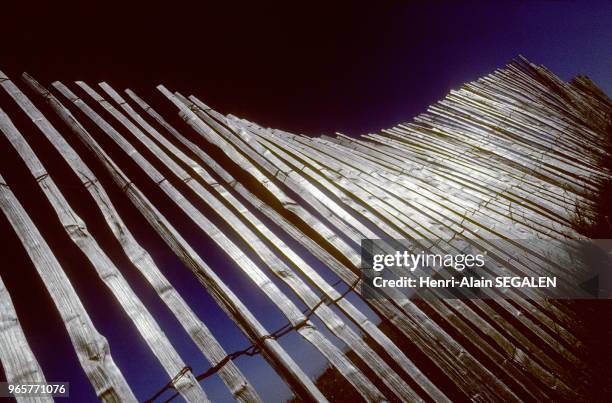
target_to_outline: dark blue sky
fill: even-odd
[[[144,5],[133,2],[82,4],[58,11],[56,2],[30,7],[0,29],[8,31],[3,35],[2,67],[16,73],[27,70],[43,80],[65,79],[106,80],[120,87],[130,86],[165,103],[153,88],[160,82],[186,93],[194,93],[214,108],[254,120],[266,125],[312,134],[343,132],[354,134],[378,130],[409,119],[462,83],[475,79],[503,65],[518,54],[545,65],[566,80],[579,72],[591,76],[609,95],[612,91],[612,1],[540,1],[384,2],[385,6],[308,2],[277,4],[175,1],[162,6],[153,1]]]
[[[27,70],[45,85],[58,78],[68,84],[80,78],[92,85],[104,79],[118,89],[131,87],[165,115],[175,111],[153,88],[160,83],[187,94],[192,93],[223,113],[232,113],[272,127],[311,134],[340,132],[355,134],[374,131],[406,121],[460,85],[501,67],[518,54],[545,65],[565,80],[576,74],[586,74],[612,95],[612,1],[477,2],[422,2],[416,5],[404,2],[384,7],[303,3],[291,7],[276,5],[202,4],[198,7],[175,0],[170,6],[81,2],[80,6],[59,10],[54,2],[30,5],[24,10],[2,10],[0,68],[19,83],[19,74]],[[141,399],[165,382],[166,377],[116,306],[91,273],[84,273],[85,259],[62,233],[49,206],[39,202],[45,198],[3,137],[0,141],[0,170],[57,252],[99,328],[109,339],[115,358]],[[27,335],[51,380],[74,379],[74,395],[84,402],[93,398],[57,317],[26,256],[4,218],[0,217],[1,243],[8,246],[0,272],[16,302]],[[249,344],[154,233],[96,163],[87,159],[139,240],[154,256],[155,260],[230,352]],[[117,264],[129,266],[112,241],[96,209],[65,168],[9,99],[0,91],[0,106],[14,117],[53,176],[61,179],[60,187]],[[139,184],[187,234],[208,263],[220,269],[233,290],[245,299],[271,331],[285,322],[262,296],[252,292],[251,285],[181,216],[146,181],[136,177]],[[125,275],[197,373],[208,367],[181,329],[138,275],[126,268]],[[259,358],[240,359],[239,366],[265,396],[288,396],[287,390]],[[303,363],[316,354],[293,334],[282,342]],[[218,377],[205,382],[206,391],[218,401],[228,397]],[[121,150],[104,145],[123,166],[128,166]],[[310,359],[309,373],[315,373],[322,361]]]

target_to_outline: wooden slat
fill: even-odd
[[[100,160],[111,175],[116,184],[122,189],[153,228],[206,288],[219,305],[234,321],[254,344],[262,350],[263,355],[300,397],[324,402],[326,399],[290,356],[283,350],[276,340],[264,337],[269,334],[266,330],[240,300],[221,280],[146,197],[133,185],[131,181],[104,151],[71,113],[51,94],[43,88],[35,88],[59,116],[88,148]],[[63,89],[72,100],[78,98],[59,83],[54,84]]]
[[[472,389],[480,388],[482,395],[491,397],[497,394],[504,394],[509,399],[517,399],[512,392],[486,369],[479,366],[472,356],[464,350],[445,332],[411,304],[405,304],[401,306],[409,315],[413,315],[420,320],[413,322],[429,334],[433,334],[444,339],[446,343],[442,345],[446,352],[433,350],[433,356],[439,357],[437,362],[441,363],[445,360],[441,357],[447,352],[451,354],[459,350],[464,352],[460,355],[464,361],[464,368],[473,373],[475,378],[481,377],[480,385],[464,378],[454,378],[458,383],[471,385]],[[292,177],[289,187],[303,196],[308,190],[313,189],[313,186],[301,178],[286,164],[275,158],[274,160],[282,166],[283,174]],[[226,140],[258,162],[266,170],[266,165],[261,159],[272,154],[261,151],[259,155],[252,151],[248,151],[247,147],[234,138],[232,134],[226,131],[225,136]],[[345,212],[339,216],[345,219],[351,219],[351,223],[363,229],[365,227],[351,216],[350,213]],[[254,141],[249,140],[247,132],[241,131],[240,135],[254,148],[260,148]],[[325,195],[327,202],[335,204],[332,215],[343,209]],[[196,114],[195,119],[203,118],[203,111],[193,110],[188,111]],[[309,184],[300,190],[303,183]],[[423,340],[424,343],[431,343],[432,339],[428,341]],[[324,194],[317,190],[316,195]],[[306,197],[304,200],[314,200]],[[284,179],[284,183],[289,183]],[[217,133],[218,138],[221,135]],[[329,215],[325,217],[333,217]]]
[[[310,279],[312,284],[322,290],[330,300],[338,299],[341,295],[327,283],[315,270],[296,254],[258,219],[238,200],[222,188],[199,164],[186,155],[166,139],[144,120],[115,92],[108,85],[102,84],[103,89],[137,122],[155,139],[161,143],[175,158],[190,166],[199,177],[218,191],[219,195],[226,200],[252,224],[261,235],[257,234],[243,224],[238,217],[221,203],[216,202],[213,196],[204,188],[198,184],[193,184],[193,190],[225,219],[255,251],[275,274],[298,294],[303,301],[312,309],[319,303],[320,299],[294,272],[294,268],[302,272]],[[401,399],[418,400],[416,393],[375,353],[367,346],[363,340],[346,326],[341,318],[325,306],[320,306],[315,312],[325,325],[350,347]],[[373,327],[359,311],[345,299],[337,305],[362,326]],[[293,268],[284,263],[266,243],[261,242],[260,235],[268,240],[293,263]],[[160,149],[156,149],[149,144],[148,146],[157,156],[165,152]],[[388,351],[394,351],[393,347],[387,342]]]
[[[247,159],[230,143],[220,137],[192,111],[188,108],[173,95],[162,86],[157,87],[167,97],[179,108],[181,117],[198,133],[211,143],[217,146],[222,150],[234,161],[238,164],[256,179],[264,186],[278,199],[285,209],[295,214],[322,235],[333,245],[340,250],[350,259],[353,264],[358,265],[360,260],[356,244],[349,244],[342,238],[337,236],[329,226],[317,219],[307,210],[289,196],[273,182],[264,175],[261,170]],[[322,211],[328,211],[326,208],[322,207]],[[273,176],[279,171],[275,169]],[[354,229],[349,232],[354,233]]]
[[[85,255],[101,279],[130,318],[147,344],[161,364],[176,388],[186,400],[190,402],[207,401],[206,395],[190,371],[186,371],[181,377],[177,376],[186,366],[153,317],[131,288],[119,270],[104,252],[89,232],[87,226],[71,207],[49,174],[21,134],[6,115],[2,112],[0,116],[2,123],[0,129],[23,160],[55,211],[66,233]]]
[[[9,293],[0,276],[0,361],[6,378],[6,382],[14,384],[21,384],[44,383],[46,382],[43,372],[35,356],[30,347],[20,324]],[[30,397],[17,394],[15,398],[20,403],[45,403],[54,401],[52,397],[48,396]]]
[[[368,400],[378,400],[384,398],[378,389],[353,365],[351,361],[306,318],[299,309],[242,250],[211,221],[186,199],[178,191],[165,177],[162,182],[156,181],[159,187],[204,231],[236,262],[243,271],[270,299],[283,313],[301,335],[323,354],[336,369]],[[186,183],[214,209],[218,211],[243,235],[253,234],[242,222],[233,218],[233,214],[213,197],[196,181],[191,181],[191,177],[171,159],[167,156],[131,122],[97,93],[83,82],[77,82],[83,89],[106,109],[132,133],[148,147],[154,151],[155,155],[163,161],[174,174]],[[162,176],[152,165],[139,155],[136,149],[117,133],[109,129],[107,125],[99,126],[126,151],[141,167],[146,174],[154,180]],[[256,236],[251,236],[246,240],[252,244],[255,251],[261,253],[267,251],[264,245]],[[332,322],[331,328],[335,330],[339,329],[349,337],[348,329],[338,326],[338,322],[329,314],[325,319]],[[414,393],[405,387],[401,388],[402,381],[398,378],[395,386],[408,396],[415,397]],[[308,305],[313,306],[318,302],[318,298],[311,294],[305,301]],[[100,117],[86,110],[96,123],[100,123]],[[285,280],[290,278],[291,270],[284,270],[282,276]],[[351,337],[351,344],[359,346],[357,337]],[[394,371],[388,370],[384,373],[392,380]],[[302,284],[301,290],[304,294],[309,289]],[[293,277],[292,287],[300,286]],[[325,312],[326,307],[321,307],[317,312]],[[76,104],[82,107],[84,103],[77,101]],[[266,259],[273,255],[267,254]]]
[[[207,142],[216,146],[236,164],[226,170],[196,143],[190,141],[130,90],[127,94],[165,130],[155,129],[106,83],[100,85],[119,107],[112,105],[84,83],[77,84],[119,122],[118,130],[61,84],[53,84],[132,158],[168,197],[199,226],[276,305],[303,338],[312,344],[369,402],[386,398],[371,381],[301,313],[291,299],[299,298],[371,370],[386,386],[387,397],[404,401],[425,398],[446,402],[445,391],[425,376],[388,337],[352,303],[342,297],[323,277],[317,265],[307,263],[287,239],[293,239],[348,285],[358,284],[355,293],[361,295],[359,279],[359,244],[363,238],[404,238],[416,240],[421,247],[435,253],[460,253],[458,242],[488,253],[489,264],[482,269],[493,275],[557,275],[560,289],[571,289],[585,274],[565,254],[561,241],[585,238],[573,228],[577,208],[596,204],[595,194],[612,176],[599,165],[607,155],[612,102],[587,79],[578,78],[567,84],[544,68],[520,58],[506,67],[453,91],[411,122],[360,137],[343,136],[314,138],[266,128],[231,115],[224,116],[194,97],[186,98],[161,86],[157,87],[179,110],[179,116]],[[473,401],[516,401],[524,398],[580,400],[580,388],[573,374],[585,368],[582,337],[573,312],[566,304],[543,300],[532,289],[513,290],[482,290],[495,301],[403,300],[364,300],[380,318],[387,320]],[[59,101],[35,84],[30,83],[101,161],[133,203],[265,357],[303,400],[325,400],[316,387],[243,305],[170,224]],[[12,83],[0,75],[0,83],[71,164],[96,201],[125,252],[163,299],[165,278],[137,255],[144,252],[132,237],[123,243],[124,224],[86,166],[43,116]],[[191,203],[194,198],[216,212],[228,226],[217,227]],[[133,135],[156,161],[150,163],[125,137]],[[257,195],[243,179],[253,179],[267,189],[266,195]],[[378,356],[352,325],[390,355]],[[231,374],[226,382],[232,391],[242,381],[241,374]],[[171,185],[177,178],[187,183],[189,197]],[[284,294],[269,279],[275,275],[289,290]],[[319,303],[322,297],[334,300],[339,312]],[[221,359],[222,349],[213,353],[201,347],[210,360]],[[420,386],[414,390],[403,382],[407,374]],[[183,306],[173,305],[177,318],[188,306],[181,299]],[[549,243],[524,244],[521,239],[541,239]],[[258,257],[254,261],[238,245],[244,245]],[[260,215],[276,223],[274,229],[267,227]],[[171,176],[165,177],[155,167],[162,166]],[[197,317],[182,322],[186,329]],[[46,177],[41,179],[43,189],[49,185]],[[26,162],[37,158],[25,153]]]
[[[457,300],[450,306],[433,298],[424,302],[450,322],[477,348],[490,358],[492,362],[500,364],[510,377],[518,381],[523,378],[522,368],[532,368],[535,374],[552,386],[559,387],[559,382],[548,372],[526,355],[515,355],[516,346],[509,352],[509,357],[502,357],[483,339],[456,315],[452,310],[460,310],[467,320],[476,324],[482,330],[484,324],[488,325],[485,329],[489,330],[489,335],[494,334],[501,337],[499,333],[490,325],[473,312],[463,301]],[[268,136],[260,136],[262,143],[285,145],[291,147],[278,137],[268,132]],[[454,249],[452,245],[445,245],[439,241],[435,247],[430,250],[439,253],[461,253]],[[348,162],[350,158],[335,147],[328,155],[334,155],[340,160]],[[527,383],[524,388],[534,395],[540,393],[540,399],[545,397],[537,386]],[[418,222],[418,216],[411,212],[409,221],[403,222],[402,228],[406,228],[412,223]],[[385,190],[393,186],[393,183],[387,183],[371,193],[384,194]],[[397,238],[408,237],[412,238],[419,235],[404,232],[392,235]],[[356,158],[351,158],[350,163],[353,167],[353,172],[359,172],[361,168],[354,166]],[[504,321],[497,316],[493,322],[500,326],[504,326]],[[318,153],[309,154],[314,158],[323,155],[322,149],[317,149]],[[522,361],[516,361],[518,367],[508,365],[509,361],[514,361],[518,358]],[[337,185],[343,179],[334,177],[330,180]],[[388,201],[396,206],[402,203],[400,199]],[[326,167],[318,167],[317,172],[326,173]],[[566,386],[564,391],[572,397],[571,389]],[[366,176],[362,170],[358,177],[364,180]],[[341,168],[335,167],[333,172],[343,172]],[[434,235],[438,239],[442,240],[445,238]],[[427,229],[428,225],[424,224],[423,230]],[[283,151],[277,150],[279,155]],[[266,139],[275,139],[270,142]],[[301,158],[306,158],[303,154]],[[437,248],[447,248],[442,250]]]
[[[119,369],[112,358],[107,341],[96,329],[69,280],[53,253],[38,230],[1,176],[0,177],[0,207],[12,226],[21,241],[52,299],[62,318],[83,369],[90,380],[99,399],[106,402],[136,402],[136,398]],[[0,125],[5,126],[4,111],[0,115]]]
[[[371,322],[353,305],[345,299],[340,299],[337,304],[344,313],[353,320],[356,325],[388,352],[391,357],[436,401],[442,401],[446,399],[444,395],[405,355],[395,344]],[[212,177],[212,176],[208,175],[203,179],[215,189],[234,206],[271,242],[301,271],[322,291],[332,300],[336,300],[339,295],[311,266],[295,253],[275,234],[271,231],[237,199]],[[202,163],[221,177],[225,182],[225,186],[232,187],[255,209],[266,208],[273,213],[272,221],[276,223],[284,221],[284,219],[262,202],[256,203],[259,198],[252,194],[200,148],[183,136],[160,115],[133,92],[127,89],[128,94],[144,111],[148,113],[178,141],[184,145],[192,152],[201,159]],[[326,260],[321,260],[324,265]]]
[[[277,138],[276,140],[278,141],[280,139]],[[207,109],[207,113],[209,110],[210,109]],[[268,137],[269,139],[269,136]],[[566,332],[566,334],[567,334],[567,333]],[[556,346],[555,345],[555,347],[556,347]]]
[[[579,342],[566,331],[561,327],[557,323],[552,327],[560,336],[571,338],[567,341],[569,345],[575,345]],[[371,194],[376,194],[380,195],[392,188],[393,188],[394,184],[392,183],[385,183],[384,185],[380,186],[380,188],[376,190],[371,192]],[[273,145],[271,141],[270,143],[266,138],[274,138],[275,136],[269,133],[265,136],[261,136],[262,141],[267,142],[270,146],[275,148],[277,153],[282,154],[284,151]],[[406,225],[410,225],[411,222],[415,222],[418,217],[411,213],[409,217],[406,222],[404,222],[402,227],[406,229]],[[557,342],[547,337],[545,333],[540,333],[544,338],[545,336],[545,341],[550,342],[552,346],[558,348],[563,349],[562,347],[558,347]],[[335,177],[330,181],[326,183],[330,184],[332,183],[337,186],[342,183],[342,178]],[[401,206],[402,201],[399,197],[393,201],[393,206]],[[396,238],[401,238],[403,234],[400,234],[394,232],[390,232],[389,235]],[[569,358],[575,362],[577,362],[570,352],[565,351],[564,354]],[[279,144],[283,144],[287,145],[283,139],[276,137],[275,141]],[[447,235],[443,234],[439,235],[435,234],[435,239],[439,239],[443,240]],[[325,167],[321,166],[317,166],[317,172],[326,172]],[[359,194],[355,187],[351,187],[347,190],[355,194]],[[361,180],[367,178],[367,176],[360,174],[358,178],[362,184],[364,182]],[[334,150],[331,154],[338,156],[338,150]],[[310,154],[318,156],[316,157],[321,157],[322,153]],[[430,227],[436,227],[426,224],[423,228]],[[349,204],[353,201],[350,199],[345,199]],[[414,237],[414,234],[404,234],[409,236],[407,237]],[[365,196],[371,201],[373,196]],[[352,158],[350,163],[354,163],[355,159],[356,158]],[[340,171],[336,167],[334,172],[342,172]],[[514,309],[510,308],[510,313],[514,312]],[[290,158],[285,153],[284,158]],[[464,221],[464,227],[467,227],[467,223]],[[445,253],[452,253],[448,249]],[[343,160],[348,160],[348,155]],[[530,310],[535,314],[537,311]],[[380,226],[381,222],[376,222]],[[519,304],[524,301],[519,300]],[[373,203],[377,203],[374,199]],[[328,164],[331,161],[327,160]],[[352,170],[348,172],[353,172]],[[541,319],[543,317],[540,315]],[[440,245],[440,242],[437,243]],[[383,228],[385,227],[383,224]]]
[[[186,302],[162,273],[148,253],[137,242],[130,231],[125,225],[108,196],[92,172],[74,150],[64,139],[60,134],[16,86],[8,80],[0,84],[6,90],[45,135],[79,178],[93,198],[103,215],[107,224],[134,265],[138,269],[168,307],[195,343],[215,367],[227,354],[206,326],[196,315]],[[258,395],[234,363],[230,360],[220,368],[219,374],[235,398],[239,401],[260,401]],[[31,76],[23,75],[26,82],[34,89],[38,91],[44,90]]]
[[[407,236],[395,231],[384,225],[377,217],[369,216],[368,218],[382,228],[386,228],[390,237],[399,239]],[[287,161],[293,161],[286,151],[288,144],[277,137],[278,145],[285,145],[284,149],[275,146],[273,151]],[[459,327],[458,331],[470,336],[469,327],[463,326],[463,323],[457,317],[451,316],[454,320],[453,325]],[[322,182],[322,185],[328,190],[332,190],[333,184],[337,185],[342,182],[343,178],[339,177],[335,177],[330,181]],[[435,307],[433,308],[438,311],[442,310],[442,316],[448,316],[447,310],[445,309],[443,304],[438,303],[434,300],[425,302]],[[310,178],[314,181],[315,177],[319,177],[318,172],[323,172],[328,168],[319,165],[314,167],[316,171],[310,171]],[[510,373],[513,378],[517,379],[517,370],[511,366],[505,368]],[[359,194],[356,188],[349,184],[348,191],[352,194]],[[480,344],[477,339],[475,342],[478,347],[482,349],[486,344],[482,339]],[[377,202],[371,195],[367,200],[371,204]],[[362,215],[366,211],[355,207],[353,211],[359,211]],[[533,389],[533,394],[537,393],[537,388],[529,387],[526,386],[526,389]],[[347,203],[352,204],[352,200],[348,198],[342,199]],[[493,354],[493,349],[486,350],[484,354]],[[308,173],[308,168],[302,168],[300,172]],[[267,138],[275,138],[268,131]],[[415,312],[412,308],[411,311],[414,315]],[[414,236],[409,236],[409,238],[414,238]],[[264,136],[260,137],[263,141]],[[382,188],[379,193],[384,191]],[[410,218],[414,218],[413,214]],[[266,143],[271,144],[271,142]]]

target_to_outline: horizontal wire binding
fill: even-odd
[[[270,334],[262,336],[258,341],[262,343],[266,340],[271,339],[276,340],[284,336],[289,333],[300,329],[308,324],[309,319],[322,304],[334,305],[345,297],[356,288],[362,277],[358,277],[341,295],[334,299],[330,299],[328,296],[323,296],[320,301],[311,308],[304,310],[305,319],[294,325],[287,323]],[[254,344],[251,345],[241,350],[238,350],[228,354],[215,365],[195,377],[198,382],[203,380],[218,372],[226,363],[241,356],[254,356],[261,353],[261,348]],[[149,399],[144,401],[144,403],[152,403],[163,394],[166,390],[175,389],[173,384],[175,380],[184,374],[186,369],[191,370],[191,367],[185,367],[173,379]],[[170,402],[180,394],[177,392],[164,401],[164,403]],[[334,287],[342,282],[342,280],[338,280],[330,286]]]
[[[180,370],[171,380],[165,387],[158,392],[151,398],[150,399],[145,401],[145,403],[147,402],[151,402],[158,398],[166,389],[174,387],[174,383],[188,372],[192,372],[192,368],[188,366],[186,366]]]
[[[47,178],[49,175],[48,173],[44,173],[37,177],[35,177],[35,181],[38,182],[39,182]]]
[[[129,181],[121,188],[123,193],[127,192],[127,191],[132,184],[133,186],[133,182]]]
[[[89,179],[84,182],[83,181],[83,185],[87,188],[91,186],[96,184],[99,181],[96,179]]]

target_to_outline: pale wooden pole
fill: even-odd
[[[341,350],[319,331],[319,330],[284,293],[280,290],[251,258],[246,254],[223,232],[185,197],[149,162],[118,132],[109,125],[81,99],[73,99],[73,102],[83,111],[131,157],[142,169],[176,204],[182,210],[220,247],[235,261],[238,266],[270,299],[280,310],[295,328],[297,332],[322,353],[329,361],[355,388],[361,392],[365,399],[373,401],[385,398],[375,385],[345,356]],[[124,116],[97,93],[83,82],[77,82],[85,91],[131,131],[135,135],[147,142],[148,147],[157,147]],[[173,161],[159,152],[155,153],[166,162],[182,181],[194,187],[198,194],[208,193]],[[56,86],[64,95],[68,95],[66,87]],[[242,227],[242,232],[249,231],[246,227]],[[218,202],[214,205],[218,208],[222,206]],[[405,387],[405,393],[411,393]],[[255,237],[249,239],[255,242]],[[256,244],[254,249],[258,249]]]
[[[44,116],[13,83],[7,80],[1,85],[47,137],[59,153],[67,162],[89,192],[100,209],[109,227],[134,265],[143,275],[172,312],[195,343],[214,367],[228,355],[206,326],[197,316],[159,269],[147,251],[138,244],[114,207],[110,199],[93,173],[74,150]],[[260,399],[253,388],[233,362],[230,360],[218,370],[220,376],[238,401],[259,401]],[[25,74],[24,79],[33,89],[41,90],[41,86],[31,77]]]
[[[220,193],[221,198],[225,199],[240,213],[248,215],[248,221],[252,223],[254,229],[244,224],[240,217],[227,207],[197,181],[187,181],[188,186],[192,188],[197,195],[215,211],[247,242],[266,264],[268,269],[289,286],[310,309],[314,309],[314,314],[321,319],[325,326],[344,342],[349,348],[355,352],[400,399],[419,400],[418,396],[386,362],[368,346],[362,338],[346,326],[343,319],[325,305],[320,304],[320,297],[296,274],[296,270],[307,271],[313,285],[320,287],[327,284],[327,296],[333,300],[339,298],[340,294],[331,287],[302,259],[290,266],[277,256],[275,251],[263,240],[273,238],[273,244],[291,255],[290,248],[286,245],[267,228],[264,223],[256,219],[245,206],[227,192]],[[99,84],[110,97],[136,122],[152,137],[159,142],[169,152],[165,151],[138,131],[134,133],[139,140],[159,158],[180,178],[184,176],[198,177],[206,183],[213,185],[215,180],[199,164],[176,147],[139,116],[123,98],[106,83]],[[170,155],[191,167],[195,174],[194,176],[171,163]],[[355,307],[350,311],[357,314]],[[298,255],[292,254],[294,260]],[[261,237],[262,232],[267,237]],[[362,314],[361,319],[367,319]]]
[[[47,171],[23,137],[4,112],[0,110],[0,129],[23,160],[49,201],[66,233],[74,243],[85,255],[103,282],[109,289],[117,301],[131,320],[172,381],[175,387],[187,401],[192,402],[208,401],[206,395],[190,371],[185,371],[182,376],[177,376],[187,367],[153,317],[131,288],[119,270],[104,252],[90,233],[85,222],[81,219],[71,207]]]
[[[133,185],[131,181],[104,151],[71,113],[55,97],[42,87],[36,87],[35,90],[42,96],[58,115],[103,164],[119,187],[123,190],[136,207],[150,224],[174,252],[194,274],[220,306],[254,344],[261,349],[263,355],[298,395],[308,400],[313,400],[325,402],[325,398],[299,366],[284,350],[275,339],[267,338],[268,332],[241,301],[223,282],[148,199]],[[71,99],[77,98],[73,95]]]
[[[293,172],[289,166],[273,156],[274,164],[264,158],[271,156],[271,152],[266,152],[243,131],[240,132],[241,141],[236,138],[239,136],[216,124],[214,132],[206,123],[214,124],[213,120],[196,107],[188,108],[188,101],[183,97],[175,97],[161,85],[157,87],[179,108],[184,119],[210,142],[219,145],[236,161],[242,163],[247,160],[240,157],[238,149],[255,160],[258,167],[247,161],[243,167],[251,172],[258,169],[267,170],[271,176],[280,177],[282,182],[302,196],[309,195],[308,190],[315,189],[313,185],[305,181]],[[439,364],[449,368],[444,362],[449,358],[442,358],[446,354],[453,357],[459,351],[464,351],[460,356],[463,363],[463,368],[471,372],[474,378],[482,380],[475,382],[460,376],[451,378],[461,385],[467,385],[485,395],[493,396],[501,394],[512,400],[516,399],[514,393],[504,384],[491,374],[489,370],[479,365],[471,354],[466,354],[465,350],[444,331],[423,313],[411,304],[400,305],[408,314],[413,316],[414,324],[423,329],[414,340],[422,340],[423,335],[430,334],[443,339],[442,350],[430,349],[431,355]],[[338,219],[350,219],[351,224],[368,234],[372,234],[369,230],[334,201],[324,195],[327,205],[332,205],[329,213],[324,216],[337,224]],[[323,208],[321,203],[314,197],[304,197],[308,202],[312,202],[313,207]],[[423,348],[436,342],[432,340],[423,340]],[[359,235],[354,233],[356,243],[360,239]],[[324,194],[317,189],[315,193],[319,196]]]
[[[106,402],[136,402],[137,400],[119,369],[112,358],[107,340],[96,329],[72,285],[50,248],[24,209],[0,175],[0,207],[21,241],[63,320],[67,332],[75,349],[77,356],[99,399]],[[4,123],[3,118],[4,114],[0,114],[0,123]]]
[[[4,371],[6,382],[13,384],[20,384],[47,383],[43,372],[35,356],[30,347],[19,321],[9,293],[0,276],[0,363]],[[15,399],[20,403],[44,403],[53,402],[53,398],[49,396],[42,396],[32,397],[16,394]]]

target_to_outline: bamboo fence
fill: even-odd
[[[0,129],[41,189],[62,230],[87,259],[90,267],[116,300],[150,352],[167,373],[168,385],[152,385],[150,401],[175,392],[188,402],[208,401],[200,380],[217,373],[237,402],[261,401],[260,394],[239,368],[238,356],[260,354],[299,399],[324,402],[331,397],[278,340],[293,331],[321,355],[327,366],[366,401],[451,401],[460,395],[473,401],[582,400],[584,391],[574,374],[586,369],[583,334],[574,311],[562,302],[538,298],[533,290],[485,290],[490,299],[365,299],[361,286],[360,247],[362,239],[410,239],[434,253],[459,253],[457,240],[485,251],[494,264],[485,268],[495,275],[541,275],[560,271],[561,241],[586,239],[575,220],[589,218],[611,176],[601,163],[610,157],[611,100],[589,80],[581,76],[566,84],[544,68],[520,58],[504,68],[453,91],[411,122],[360,137],[341,135],[313,137],[267,128],[236,116],[220,114],[196,98],[158,86],[168,107],[159,112],[129,88],[123,95],[107,83],[99,83],[100,91],[79,80],[72,88],[54,81],[53,93],[24,72],[25,92],[0,71],[0,86],[49,142],[49,151],[59,154],[89,195],[133,269],[139,272],[210,364],[210,371],[196,375],[123,275],[130,267],[117,267],[56,184],[63,179],[47,169],[15,121],[0,109]],[[100,401],[136,401],[136,397],[112,358],[110,345],[95,327],[59,261],[6,181],[0,176],[0,207],[43,281],[63,321],[78,358]],[[228,352],[174,285],[118,212],[112,195],[121,191],[252,345],[243,351]],[[277,308],[287,325],[275,331],[266,327],[228,285],[223,273],[193,247],[193,234],[188,234],[142,189],[143,177],[208,240]],[[18,319],[8,290],[0,278],[0,360],[9,382],[44,382],[45,378]],[[116,186],[106,190],[87,161],[94,157]],[[563,269],[559,287],[569,287],[582,273]],[[548,240],[549,251],[518,242],[525,239]],[[111,142],[126,154],[120,158],[106,149]],[[177,108],[182,122],[163,115]]]

